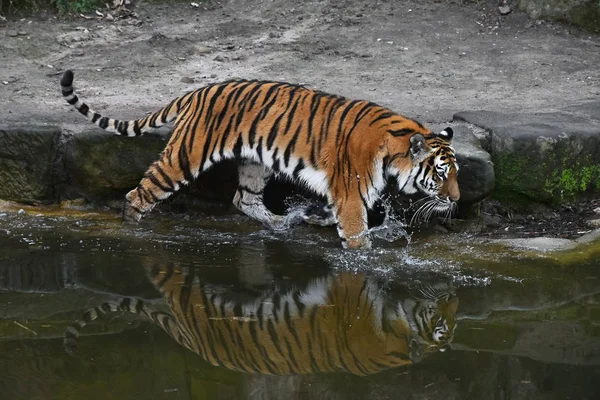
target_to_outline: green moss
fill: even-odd
[[[600,177],[600,164],[592,165],[579,165],[581,162],[577,162],[575,167],[571,168],[566,168],[561,171],[557,170],[552,171],[552,176],[545,181],[543,190],[552,197],[552,203],[555,204],[574,200],[578,194],[591,190],[597,191],[600,187],[598,184]]]
[[[497,154],[493,157],[496,176],[496,184],[493,197],[506,204],[516,208],[522,209],[533,203],[541,204],[556,205],[575,200],[579,194],[591,191],[600,192],[600,164],[594,162],[591,156],[587,155],[576,158],[567,155],[574,153],[571,149],[564,148],[558,148],[544,154],[541,160],[539,156],[528,151],[516,152],[508,152]]]
[[[56,6],[58,10],[62,14],[88,12],[98,8],[104,8],[104,1],[98,0],[56,0]]]

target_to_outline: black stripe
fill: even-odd
[[[344,128],[344,123],[347,116],[350,111],[359,101],[350,101],[345,108],[340,118],[336,138],[336,147],[338,146],[342,136],[342,132]]]
[[[305,168],[304,161],[301,159],[299,159],[298,163],[295,168],[292,175],[296,180],[298,178],[298,174]]]
[[[289,342],[287,338],[284,337],[285,342],[288,354],[288,357],[291,362],[295,368],[295,370],[292,369],[291,373],[298,373],[302,370],[301,369],[297,362],[295,357],[294,356],[294,350]],[[299,348],[300,352],[303,349]]]
[[[394,130],[388,130],[386,131],[396,137],[398,137],[410,135],[415,133],[417,132],[412,129],[408,128],[402,128],[404,129]]]
[[[109,120],[110,119],[106,117],[102,117],[99,121],[98,124],[99,127],[103,129],[106,129],[108,126]]]
[[[273,314],[275,321],[275,322],[279,323],[279,319],[278,312],[280,310],[281,302],[281,296],[279,293],[275,293],[275,294],[272,299],[273,303]]]
[[[379,121],[393,116],[394,114],[390,112],[385,112],[381,114],[378,117],[371,121],[372,122],[368,125],[372,126]]]
[[[234,158],[239,159],[241,159],[241,155],[243,146],[243,142],[242,135],[240,135],[233,148],[233,154]]]
[[[62,95],[65,97],[69,96],[74,93],[73,87],[69,87],[67,88],[63,88],[62,91]]]
[[[284,163],[285,167],[288,167],[291,154],[295,149],[295,145],[302,128],[302,122],[301,122],[298,127],[292,138],[288,144],[284,153]]]
[[[87,104],[82,104],[80,108],[79,109],[80,113],[87,116],[88,110],[89,112],[89,106],[88,108]]]
[[[284,320],[290,332],[291,332],[295,339],[298,346],[299,347],[301,347],[300,338],[299,340],[298,334],[295,328],[293,321],[292,321],[288,302],[286,302],[284,308]]]
[[[71,105],[75,105],[77,103],[78,99],[78,98],[79,97],[75,96],[69,100],[66,101]]]
[[[299,316],[302,319],[305,307],[305,306],[300,300],[300,291],[298,290],[297,289],[293,295],[293,299],[298,310]]]
[[[142,134],[142,130],[140,129],[139,122],[137,119],[133,124],[133,132],[138,136]]]
[[[259,139],[256,149],[257,154],[260,162],[262,165],[263,161],[262,153],[263,149],[263,139],[262,135]]]
[[[286,125],[282,132],[283,135],[287,134],[294,120],[294,117],[298,106],[300,102],[303,98],[302,96],[298,95],[294,104],[292,108],[288,114],[288,118],[286,124]],[[291,97],[292,93],[290,93]]]
[[[272,147],[276,137],[280,133],[279,129],[279,125],[282,118],[285,114],[285,112],[283,112],[275,121],[273,125],[272,126],[267,139],[267,148],[269,151]]]
[[[274,324],[272,320],[268,320],[267,325],[267,330],[271,339],[273,343],[273,344],[279,353],[284,357],[285,357],[279,343],[279,338],[275,329],[275,328]]]
[[[184,143],[182,143],[179,150],[178,155],[179,164],[182,171],[184,175],[184,178],[186,181],[191,183],[194,179],[192,174],[190,168],[189,160],[186,148]]]
[[[224,157],[224,153],[226,144],[227,144],[227,140],[232,130],[232,127],[233,121],[235,117],[235,113],[231,112],[233,113],[229,119],[228,123],[223,132],[221,136],[220,146],[219,153],[221,157]]]
[[[276,173],[278,173],[280,170],[280,162],[278,154],[278,148],[275,148],[274,152],[273,153],[273,164],[271,167],[272,170]]]

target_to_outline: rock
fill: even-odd
[[[191,84],[195,82],[195,79],[191,77],[182,77],[180,80],[182,83]]]
[[[528,13],[531,18],[536,19],[541,19],[565,22],[596,32],[600,32],[600,3],[596,0],[572,0],[568,1],[562,0],[519,0],[518,4],[518,8]]]
[[[220,62],[224,62],[226,61],[224,57],[221,55],[217,55],[214,59],[214,61]]]
[[[25,36],[29,34],[27,31],[18,31],[18,35],[21,36]]]
[[[8,36],[11,37],[16,37],[18,36],[18,32],[15,30],[8,30],[7,33]]]
[[[586,223],[589,226],[595,228],[600,228],[600,219],[590,219],[592,220],[587,220]]]
[[[497,243],[502,244],[508,247],[542,252],[561,251],[570,250],[577,246],[577,242],[569,239],[545,237],[538,237],[534,238],[501,239],[490,240],[493,243]]]
[[[490,151],[496,174],[496,187],[493,196],[502,202],[518,208],[526,208],[534,204],[556,205],[576,199],[582,192],[600,192],[600,125],[600,121],[590,119],[584,116],[564,113],[504,113],[484,111],[460,112],[454,116],[454,120],[468,122],[490,132]],[[598,107],[596,113],[600,113],[600,101]]]
[[[593,210],[595,214],[600,214],[600,207],[598,207]]]
[[[9,127],[0,124],[0,199],[11,200],[24,203],[49,203],[55,200],[56,196],[54,185],[56,181],[57,153],[59,147],[60,131],[58,127],[48,126]]]
[[[166,143],[166,137],[161,134],[148,134],[141,137],[132,138],[113,135],[100,131],[87,131],[89,132],[75,134],[64,144],[64,155],[67,179],[69,183],[69,192],[72,197],[81,197],[91,200],[105,200],[120,198],[130,190],[136,187],[145,172],[152,163],[157,160]]]
[[[512,10],[510,6],[506,5],[499,7],[499,12],[501,15],[505,15],[509,14]]]
[[[494,189],[495,176],[494,167],[491,161],[491,155],[482,149],[479,139],[473,134],[469,128],[463,125],[458,126],[453,126],[454,134],[452,143],[456,153],[459,170],[458,180],[461,193],[460,204],[472,204],[482,200],[491,194]],[[433,125],[429,128],[436,132],[440,131],[446,126],[438,125]]]
[[[196,52],[199,54],[208,54],[212,52],[212,49],[206,46],[197,46],[196,48]]]

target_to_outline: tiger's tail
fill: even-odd
[[[81,319],[76,321],[67,327],[64,333],[63,344],[65,351],[69,354],[74,354],[77,349],[77,341],[80,335],[81,330],[87,325],[98,318],[101,314],[105,315],[109,313],[123,311],[145,316],[156,323],[168,333],[177,326],[172,322],[172,316],[166,313],[155,310],[140,299],[130,298],[125,297],[113,302],[107,302],[86,311],[83,315]]]
[[[117,134],[131,137],[141,135],[151,130],[162,126],[174,120],[186,104],[192,92],[173,100],[166,106],[156,112],[141,119],[125,121],[109,118],[101,115],[93,110],[75,94],[73,87],[74,73],[70,70],[66,70],[61,78],[60,83],[62,94],[66,101],[73,106],[90,121],[104,130]]]

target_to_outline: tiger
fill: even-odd
[[[147,269],[149,277],[166,301],[169,311],[161,311],[138,298],[122,298],[85,311],[81,319],[66,327],[63,346],[70,355],[76,352],[78,338],[82,329],[100,315],[120,311],[135,313],[154,322],[179,344],[200,356],[211,364],[235,371],[257,374],[278,375],[297,375],[328,372],[345,372],[362,376],[374,374],[387,369],[419,362],[427,355],[447,348],[454,336],[458,298],[450,285],[440,283],[421,288],[416,295],[405,296],[399,300],[391,299],[381,286],[364,275],[345,272],[312,279],[304,289],[262,291],[255,300],[238,301],[227,299],[227,293],[203,283],[193,271],[184,272],[170,264],[156,264]]]
[[[457,174],[459,169],[451,142],[454,131],[449,127],[435,134],[419,122],[395,113],[388,109],[366,100],[353,100],[289,83],[239,79],[207,85],[176,98],[156,112],[141,119],[125,121],[105,117],[94,111],[76,95],[73,88],[74,72],[66,69],[60,81],[62,96],[91,122],[106,131],[125,136],[138,136],[174,121],[172,134],[158,160],[151,165],[136,188],[126,194],[122,210],[123,221],[137,222],[159,203],[196,179],[198,175],[223,160],[233,159],[238,162],[238,186],[232,202],[241,212],[274,230],[285,229],[290,221],[286,216],[273,214],[263,203],[264,189],[272,175],[281,176],[327,199],[326,206],[308,209],[300,218],[311,224],[326,226],[336,225],[343,248],[371,248],[367,212],[379,198],[388,181],[395,178],[400,192],[408,195],[423,194],[430,199],[425,205],[429,214],[452,212],[460,196]]]

